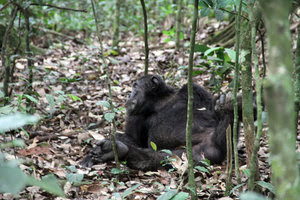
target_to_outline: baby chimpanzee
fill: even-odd
[[[116,134],[119,159],[127,161],[128,167],[141,170],[155,170],[161,167],[161,161],[165,159],[166,153],[159,150],[168,149],[179,156],[185,151],[186,137],[186,128],[187,108],[188,94],[186,84],[179,91],[171,87],[164,82],[160,76],[154,75],[145,75],[133,84],[132,93],[126,104],[127,113],[125,134]],[[198,85],[194,84],[193,89],[194,93],[192,139],[192,145],[193,157],[196,163],[205,158],[209,159],[213,163],[221,163],[224,159],[226,155],[226,129],[233,121],[233,112],[231,103],[224,104],[216,109],[213,97],[203,88]],[[92,166],[93,164],[106,162],[114,159],[111,140],[101,140],[81,162],[82,166]],[[155,143],[158,151],[154,151],[149,142]]]

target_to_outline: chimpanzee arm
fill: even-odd
[[[116,139],[117,145],[118,155],[121,160],[126,160],[128,152],[129,152],[129,147],[143,147],[144,141],[147,141],[147,135],[144,123],[143,117],[139,116],[130,116],[127,118],[126,129],[125,134],[119,134],[121,133],[116,134]],[[112,144],[110,140],[105,139],[98,142],[84,159],[80,163],[81,165],[89,167],[95,164],[110,161],[114,159],[114,156],[112,148]]]
[[[132,115],[127,117],[125,129],[125,134],[119,134],[116,139],[128,145],[134,145],[138,147],[147,147],[148,135],[148,131],[145,117],[141,115]]]

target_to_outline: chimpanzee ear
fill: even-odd
[[[152,89],[154,89],[158,87],[159,85],[159,79],[155,76],[154,75],[151,79],[152,83]]]

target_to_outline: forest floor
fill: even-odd
[[[186,187],[187,181],[187,175],[182,173],[186,166],[186,159],[178,160],[174,164],[178,169],[170,172],[164,170],[145,172],[129,169],[122,164],[123,173],[116,172],[114,162],[96,165],[91,168],[82,168],[78,163],[95,142],[108,136],[112,126],[102,118],[107,111],[96,102],[108,99],[108,91],[101,59],[99,57],[99,46],[96,41],[91,44],[79,44],[69,40],[53,45],[48,51],[47,55],[39,56],[36,61],[36,68],[34,74],[34,88],[40,97],[36,106],[37,113],[44,116],[43,120],[28,131],[29,137],[22,131],[15,136],[19,138],[23,138],[28,146],[24,148],[18,148],[9,152],[11,157],[16,156],[22,160],[21,168],[29,174],[39,178],[50,173],[62,180],[70,180],[62,183],[67,199],[119,199],[123,198],[134,199],[156,199],[163,194],[173,189],[188,192]],[[120,54],[115,56],[109,56],[109,65],[113,86],[113,101],[117,108],[123,107],[131,91],[132,82],[142,76],[144,68],[143,43],[141,38],[128,36],[120,44]],[[173,44],[164,42],[165,38],[161,37],[156,41],[150,41],[156,46],[150,45],[150,64],[149,73],[160,74],[169,84],[179,87],[186,83],[186,71],[178,66],[188,65],[188,53],[175,53]],[[199,199],[217,199],[224,197],[226,174],[225,175],[226,163],[208,167],[206,172],[195,169],[195,173]],[[268,163],[269,151],[266,137],[264,134],[259,152],[258,152],[261,180],[270,183],[270,167]],[[19,199],[61,199],[41,190],[35,186],[25,188],[18,196]],[[24,89],[25,82],[20,81],[26,78],[26,60],[18,60],[16,67],[16,82],[14,90],[17,94]],[[244,137],[242,132],[239,141],[239,158],[242,183],[247,183]],[[124,132],[124,126],[125,112],[119,112],[116,117],[118,132]],[[205,73],[193,80],[206,88],[210,79],[210,73]],[[0,199],[14,199],[11,194],[0,194]],[[10,141],[12,136],[1,136],[0,141]],[[266,195],[271,195],[268,189],[262,187],[262,192]],[[228,199],[235,198],[238,191],[234,191]],[[54,97],[54,104],[48,104],[50,96]],[[109,52],[109,48],[105,45],[105,51]],[[221,89],[225,91],[229,88],[225,86]],[[246,184],[241,188],[246,191]],[[81,101],[73,97],[78,96]],[[298,141],[298,152],[300,146]]]

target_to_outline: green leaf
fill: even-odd
[[[121,197],[125,198],[127,196],[133,193],[133,191],[137,189],[140,185],[141,185],[143,184],[139,183],[135,185],[130,188],[126,189],[121,195]]]
[[[216,15],[216,19],[219,21],[222,21],[224,17],[224,15],[223,11],[222,11],[218,9],[215,10]]]
[[[230,194],[231,194],[237,189],[243,186],[244,184],[245,186],[245,183],[241,183],[243,184],[240,184],[231,189]]]
[[[15,166],[16,167],[11,166],[10,167],[8,163],[1,163],[1,160],[0,163],[0,192],[5,193],[17,194],[25,187],[27,179],[27,175],[19,168]]]
[[[0,113],[1,115],[4,114],[6,115],[11,114],[17,111],[17,110],[16,106],[15,108],[10,105],[6,105],[8,106],[4,106],[0,108]]]
[[[68,96],[74,101],[78,101],[82,102],[81,98],[77,96],[71,94],[67,94],[67,96]]]
[[[66,173],[66,177],[69,182],[72,183],[80,183],[83,179],[83,174],[78,174],[72,173],[68,174],[70,173]]]
[[[236,60],[236,52],[234,50],[227,48],[225,48],[225,51],[231,59],[231,61],[232,59],[234,63]]]
[[[267,189],[274,194],[275,194],[275,190],[274,186],[270,183],[263,181],[258,181],[255,183],[262,187]]]
[[[210,55],[212,53],[221,49],[223,49],[223,47],[214,47],[216,48],[211,48],[205,51],[204,54],[206,56]]]
[[[100,105],[109,109],[110,107],[110,103],[107,101],[99,101],[95,104],[98,105]]]
[[[171,151],[167,149],[165,149],[161,150],[161,151],[170,155],[172,155],[172,151]]]
[[[49,104],[51,109],[54,110],[55,106],[55,103],[54,96],[49,94],[47,94],[45,95],[48,102],[48,104]]]
[[[106,113],[104,116],[104,117],[108,122],[112,122],[113,118],[114,120],[115,114],[116,113]]]
[[[242,193],[240,196],[240,200],[267,200],[268,198],[263,196],[260,194],[253,192],[244,192],[246,193]]]
[[[153,142],[151,140],[150,144],[153,150],[156,151],[157,151],[157,145]]]
[[[73,165],[71,166],[66,166],[66,170],[67,169],[71,172],[76,173],[77,171],[76,167]]]
[[[250,169],[243,169],[242,172],[245,173],[246,176],[249,177],[250,177]]]
[[[117,65],[115,64],[119,64],[119,61],[110,57],[109,60],[112,62],[110,63]],[[116,54],[111,54],[115,56],[119,54],[118,53]],[[114,52],[116,52],[115,50]]]
[[[25,94],[24,96],[31,101],[37,104],[38,104],[38,100],[33,97],[29,95]]]
[[[188,198],[189,196],[189,194],[185,192],[179,192],[179,193],[175,195],[172,199],[173,200],[184,200]]]
[[[32,177],[28,177],[28,184],[37,186],[46,191],[59,196],[64,196],[64,192],[63,191],[60,187],[57,180],[53,174],[48,174],[50,175],[43,176],[41,181],[38,180]]]
[[[111,174],[121,174],[123,171],[120,169],[116,168],[112,168],[111,170]]]
[[[205,45],[195,44],[195,46],[194,51],[197,52],[202,52],[203,53],[209,49],[211,49]]]
[[[210,173],[205,167],[200,166],[196,166],[195,169],[196,169],[203,172]]]
[[[39,118],[38,116],[28,115],[26,114],[16,113],[14,114],[3,116],[0,117],[0,132],[4,132],[16,129],[21,127],[27,124],[33,124],[37,122],[38,122]]]
[[[157,198],[157,200],[170,200],[171,199],[176,195],[177,191],[178,190],[168,190],[168,191],[164,193]]]

